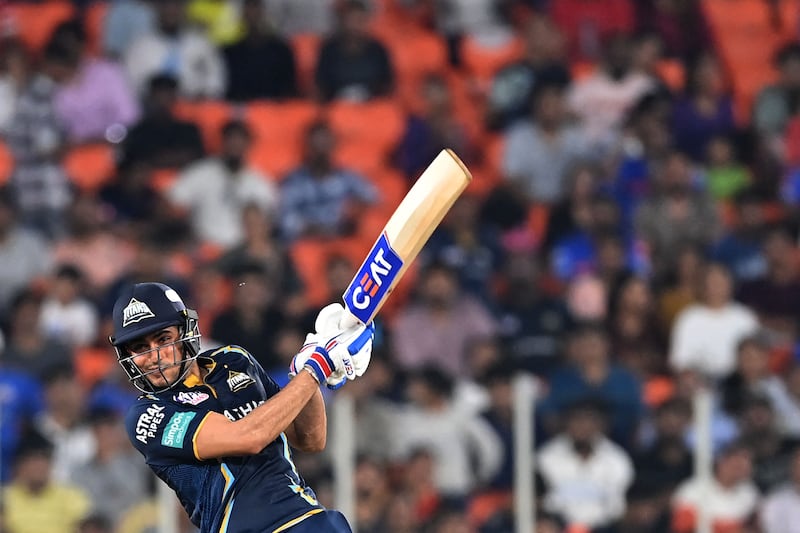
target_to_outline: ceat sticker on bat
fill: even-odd
[[[372,318],[380,302],[387,296],[388,292],[404,263],[392,249],[384,232],[378,239],[348,288],[344,295],[345,304],[354,316],[364,323],[368,323]]]

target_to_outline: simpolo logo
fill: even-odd
[[[177,448],[182,448],[187,430],[191,420],[195,417],[196,413],[192,412],[175,412],[168,422],[162,436],[161,445]]]

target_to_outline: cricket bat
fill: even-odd
[[[348,312],[339,327],[349,327],[359,322],[366,324],[372,321],[394,288],[453,204],[471,181],[471,174],[464,164],[452,150],[446,149],[441,151],[414,184],[390,218],[343,295],[344,305]]]

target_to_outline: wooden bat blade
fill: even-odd
[[[471,174],[464,164],[452,150],[446,149],[441,152],[425,170],[406,195],[392,215],[348,287],[343,297],[345,305],[355,319],[365,324],[370,322],[378,312],[390,293],[446,214],[471,180]]]

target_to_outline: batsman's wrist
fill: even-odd
[[[315,370],[310,366],[304,366],[302,369],[312,376],[315,381],[320,385],[320,381],[317,375]]]

